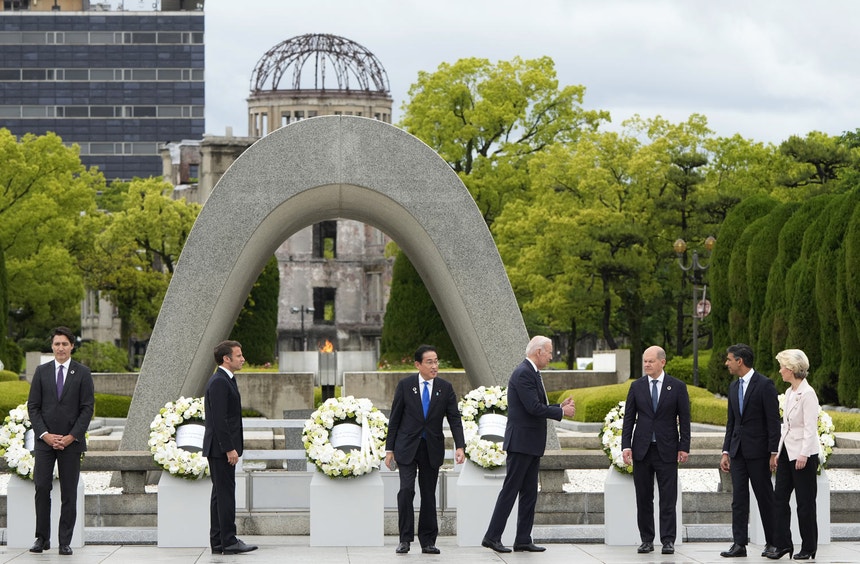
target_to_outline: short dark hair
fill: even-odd
[[[76,337],[72,331],[68,327],[62,326],[58,326],[52,330],[50,340],[52,344],[54,337],[59,336],[64,336],[68,339],[71,344],[73,348],[76,344]]]
[[[226,340],[217,344],[214,350],[214,354],[216,365],[222,365],[224,356],[231,356],[235,347],[242,347],[238,341]]]
[[[423,361],[423,355],[428,352],[438,352],[434,346],[424,344],[426,345],[420,345],[417,349],[414,355],[414,360],[419,363]]]
[[[754,364],[754,354],[752,348],[748,345],[741,343],[730,346],[726,349],[727,353],[733,354],[737,358],[743,360],[745,367],[752,368]]]

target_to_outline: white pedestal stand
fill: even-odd
[[[459,546],[480,546],[487,528],[506,474],[506,467],[493,470],[484,469],[467,459],[460,472],[457,481],[457,541]],[[515,502],[505,527],[501,540],[504,545],[512,546],[515,539],[518,502]]]
[[[11,476],[7,488],[7,518],[6,539],[8,548],[29,548],[35,540],[35,488],[32,480],[22,478],[18,476]],[[84,546],[85,498],[84,477],[82,473],[78,482],[76,505],[77,517],[70,547],[80,547]],[[61,496],[59,480],[54,478],[51,493],[51,537],[50,542],[52,549],[58,546],[58,531],[61,502]]]
[[[818,545],[826,545],[831,543],[830,491],[830,482],[825,469],[817,478],[816,516],[818,528]],[[750,489],[750,500],[749,533],[751,543],[765,546],[765,537],[757,501],[751,487]],[[796,550],[800,550],[801,539],[798,526],[795,492],[791,492],[790,505],[792,515],[791,522],[791,528],[792,540],[795,546]],[[775,477],[771,480],[775,483]]]
[[[353,478],[331,478],[320,472],[315,472],[311,479],[310,490],[310,546],[384,546],[384,486],[379,471],[373,471],[367,474]]]
[[[190,480],[172,476],[169,472],[163,471],[158,484],[157,507],[157,543],[159,547],[208,547],[209,545],[211,481],[208,476],[195,480]]]
[[[641,543],[638,526],[635,487],[632,474],[625,475],[610,466],[604,486],[604,502],[605,544],[615,546],[635,546]],[[682,495],[679,478],[676,511],[677,532],[675,542],[676,546],[683,542],[682,510]],[[654,492],[655,551],[661,546],[659,520],[659,493],[655,479]]]

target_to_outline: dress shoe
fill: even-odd
[[[409,552],[410,548],[410,543],[405,541],[401,541],[398,545],[395,552],[398,554],[404,554]]]
[[[769,551],[766,555],[767,558],[772,559],[779,559],[786,554],[789,554],[789,558],[791,558],[793,553],[793,547],[779,549],[774,547],[773,550]]]
[[[258,549],[257,545],[249,545],[240,540],[237,539],[237,542],[234,544],[223,548],[223,554],[237,554],[250,552]]]
[[[747,555],[746,547],[743,545],[733,544],[729,550],[721,552],[720,556],[729,558],[734,557],[746,557]]]
[[[436,546],[432,545],[427,545],[429,546],[422,547],[422,553],[427,554],[440,554],[441,552]]]
[[[673,554],[675,553],[675,549],[673,541],[669,541],[664,543],[663,544],[661,552],[663,554]]]
[[[37,537],[34,543],[29,550],[29,552],[34,553],[41,553],[45,550],[50,549],[50,544],[49,540],[45,540]]]
[[[60,555],[72,555],[73,551],[69,545],[60,545],[58,551]]]
[[[547,549],[545,547],[536,545],[533,543],[529,543],[527,544],[514,544],[513,549],[514,552],[543,552]]]
[[[498,553],[509,553],[513,551],[509,548],[505,547],[500,541],[495,541],[485,538],[484,538],[481,543],[483,547],[489,548],[493,550]]]
[[[802,550],[793,556],[795,560],[802,560],[815,559],[816,555],[816,551]]]
[[[223,554],[223,547],[219,545],[211,547],[211,553],[214,554]]]
[[[775,546],[768,544],[766,544],[761,554],[762,557],[767,557],[768,553],[773,552],[777,550]]]
[[[653,542],[644,542],[638,547],[637,552],[641,554],[653,552],[654,548],[653,547]]]

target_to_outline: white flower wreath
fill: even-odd
[[[0,428],[0,453],[6,461],[7,466],[19,476],[26,479],[33,479],[34,461],[34,456],[25,446],[25,435],[31,428],[26,404],[21,404],[9,412]]]
[[[623,460],[622,447],[621,448],[623,423],[625,411],[625,401],[621,401],[608,412],[604,419],[604,425],[601,432],[601,440],[604,451],[610,459],[611,467],[624,474],[630,474],[634,471],[632,464],[625,464]]]
[[[828,414],[819,406],[818,410],[817,429],[819,444],[819,465],[817,471],[819,475],[826,467],[827,459],[832,453],[835,442],[835,428],[831,416]],[[783,418],[784,413],[785,393],[778,395],[780,419]]]
[[[204,398],[189,398],[181,397],[174,402],[169,402],[162,408],[153,420],[150,426],[151,430],[148,444],[155,460],[164,470],[177,477],[195,480],[209,474],[208,459],[200,452],[191,452],[177,446],[176,439],[176,428],[184,423],[193,422],[203,422],[205,418]]]
[[[469,460],[481,467],[489,469],[499,468],[505,465],[506,453],[503,449],[503,443],[482,439],[479,434],[478,421],[483,414],[494,413],[501,415],[507,415],[507,388],[499,386],[485,387],[481,386],[466,394],[458,405],[461,414],[466,444],[465,452]]]
[[[383,413],[373,406],[369,399],[348,396],[328,399],[312,415],[304,424],[302,439],[307,456],[324,474],[333,478],[347,478],[359,476],[378,468],[385,455],[385,444],[388,428],[388,420]],[[329,442],[332,429],[337,423],[354,423],[362,427],[361,449],[347,451],[337,449]]]

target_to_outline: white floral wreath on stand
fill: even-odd
[[[35,460],[33,454],[25,447],[25,438],[27,431],[31,431],[31,424],[29,418],[26,404],[21,404],[9,412],[0,428],[0,454],[4,458],[9,469],[14,470],[17,475],[23,478],[32,480]]]
[[[604,451],[610,459],[611,467],[624,474],[632,474],[633,470],[633,464],[624,464],[623,457],[623,453],[621,445],[622,439],[623,422],[625,411],[625,401],[621,401],[607,413],[604,419],[604,424],[601,433],[601,440]]]
[[[500,386],[480,386],[466,394],[458,405],[461,414],[466,444],[465,453],[471,461],[481,467],[489,469],[495,469],[505,465],[506,453],[503,449],[503,443],[482,439],[479,433],[478,421],[483,414],[494,413],[507,416],[507,388]]]
[[[326,475],[333,478],[347,478],[356,477],[378,469],[385,456],[385,445],[388,429],[388,418],[374,406],[369,399],[348,397],[328,398],[305,422],[302,435],[302,440],[308,459],[312,462]],[[334,447],[331,443],[331,429],[339,423],[355,423],[361,427],[361,448],[345,451]]]
[[[818,410],[817,427],[817,431],[819,443],[819,465],[817,471],[819,475],[826,467],[827,459],[832,453],[835,442],[835,428],[831,416],[828,414],[819,406]],[[785,393],[778,395],[780,419],[784,416]]]
[[[151,431],[148,443],[155,461],[165,470],[176,477],[194,480],[209,475],[209,467],[207,458],[200,452],[191,452],[177,446],[176,439],[176,430],[180,425],[191,422],[202,423],[205,419],[204,398],[190,398],[180,397],[177,401],[166,403],[153,420],[150,426]]]

